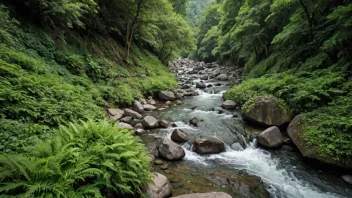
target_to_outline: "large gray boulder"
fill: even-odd
[[[147,116],[143,118],[142,124],[144,128],[149,129],[154,129],[159,127],[159,124],[158,120],[151,116]]]
[[[143,113],[144,111],[143,105],[139,101],[135,100],[134,102],[133,100],[132,110],[134,110],[134,111],[139,113]]]
[[[236,103],[234,101],[230,100],[227,100],[222,103],[222,107],[225,109],[232,109],[236,108]]]
[[[176,98],[173,92],[169,91],[160,91],[158,95],[158,98],[163,101],[172,101],[176,100]]]
[[[175,142],[180,142],[180,143],[188,141],[188,137],[187,136],[183,131],[179,129],[175,129],[171,135],[171,140]]]
[[[223,81],[227,81],[229,78],[227,74],[220,74],[217,78],[217,80]]]
[[[155,172],[154,175],[154,177],[153,182],[149,183],[146,188],[146,194],[148,198],[167,198],[171,196],[172,191],[170,183],[166,176],[163,175]]]
[[[352,169],[352,160],[351,158],[347,158],[342,161],[343,160],[340,161],[334,160],[334,156],[323,156],[318,153],[318,150],[317,146],[313,145],[308,145],[308,142],[301,137],[304,132],[302,125],[303,126],[302,118],[301,115],[297,115],[288,126],[287,131],[290,138],[297,147],[302,155],[305,157],[313,159],[329,164],[337,165],[343,167]]]
[[[111,108],[113,109],[108,109],[108,113],[110,118],[114,120],[119,120],[122,116],[123,118],[124,112],[124,111],[118,108]]]
[[[259,96],[249,101],[248,100],[241,112],[245,120],[253,123],[266,126],[280,126],[289,124],[292,119],[292,113],[286,106],[284,102],[272,96]]]
[[[200,138],[198,139],[194,142],[194,151],[199,154],[211,154],[218,153],[222,152],[225,148],[225,146],[223,142],[216,138],[212,137],[208,137],[204,138]]]
[[[185,157],[185,152],[183,148],[179,145],[175,143],[169,139],[165,138],[164,138],[159,142],[158,147],[159,155],[163,158],[172,161],[180,160]]]
[[[135,119],[141,119],[142,117],[142,115],[137,112],[134,111],[130,109],[126,108],[125,110],[124,108],[124,115],[125,117],[129,116]]]
[[[283,137],[279,128],[275,126],[274,126],[265,130],[257,135],[257,139],[259,144],[266,147],[271,148],[273,148],[281,146],[283,142]]]
[[[202,89],[206,88],[206,87],[205,83],[201,82],[197,82],[196,84],[196,88],[198,88]]]
[[[209,193],[198,193],[183,195],[175,197],[171,197],[174,198],[232,198],[232,196],[226,193],[220,192],[213,192]]]

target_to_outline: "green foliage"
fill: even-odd
[[[45,141],[37,139],[32,145],[27,147],[25,152],[21,154],[4,154],[0,155],[0,191],[3,196],[14,197],[22,196],[31,197],[108,197],[109,194],[114,193],[119,195],[136,193],[141,194],[143,185],[150,181],[151,177],[150,168],[150,163],[151,159],[145,151],[143,145],[138,142],[138,138],[133,136],[130,131],[123,129],[119,129],[117,125],[104,120],[97,123],[90,120],[90,121],[78,123],[71,123],[67,126],[61,126],[52,139]]]
[[[333,97],[343,94],[344,92],[341,87],[341,84],[345,81],[342,73],[337,72],[333,72],[330,70],[322,70],[324,71],[308,72],[304,72],[290,71],[278,74],[266,75],[260,78],[248,79],[241,84],[232,88],[224,95],[226,99],[231,99],[241,104],[243,104],[250,99],[257,96],[272,95],[282,99],[286,102],[291,109],[297,113],[308,112],[321,106],[326,104],[331,101]],[[340,85],[337,88],[336,85]]]

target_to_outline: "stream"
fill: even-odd
[[[182,100],[183,104],[175,106],[159,111],[148,113],[159,120],[167,120],[175,122],[177,126],[157,131],[151,131],[141,137],[148,148],[153,149],[161,137],[170,137],[171,133],[176,129],[182,129],[189,137],[190,141],[182,145],[186,152],[186,156],[183,160],[175,162],[166,162],[168,166],[167,170],[163,170],[159,167],[155,166],[155,171],[163,174],[169,178],[173,187],[173,196],[190,193],[201,192],[220,191],[229,193],[234,197],[259,197],[252,194],[253,189],[248,190],[246,186],[240,187],[240,191],[228,185],[224,185],[213,177],[215,172],[222,171],[232,174],[232,173],[256,176],[260,178],[264,187],[269,193],[269,197],[286,198],[315,198],[352,197],[352,189],[340,179],[341,174],[336,170],[320,170],[307,164],[298,152],[287,151],[282,149],[268,150],[258,147],[255,140],[248,141],[248,131],[256,130],[247,127],[238,111],[233,111],[223,110],[224,112],[220,114],[216,111],[214,111],[214,107],[220,107],[223,101],[222,94],[231,87],[225,85],[215,86],[217,82],[213,81],[206,84],[214,84],[212,94],[200,89],[193,88],[200,94],[197,96],[187,97]],[[199,155],[192,151],[192,143],[197,137],[217,137],[226,144],[226,151],[218,154],[206,155]],[[203,121],[199,128],[188,125],[189,120],[196,117]],[[192,81],[198,82],[199,78]]]

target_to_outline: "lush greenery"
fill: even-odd
[[[138,138],[134,137],[131,132],[125,129],[119,129],[117,125],[104,120],[98,123],[91,121],[76,123],[72,123],[67,126],[61,126],[52,139],[44,141],[37,139],[32,145],[25,148],[25,152],[18,154],[4,154],[0,155],[0,193],[5,197],[98,197],[110,197],[115,194],[120,195],[137,193],[141,193],[143,185],[151,179],[150,166],[150,159],[144,150],[144,146],[138,142]]]
[[[251,101],[253,97],[263,95],[273,95],[284,100],[291,109],[297,114],[303,113],[305,133],[302,137],[312,145],[318,146],[321,155],[332,156],[336,159],[352,158],[351,147],[352,143],[351,124],[352,117],[351,106],[351,89],[350,85],[352,66],[352,18],[352,2],[348,1],[272,0],[261,1],[247,0],[222,0],[208,6],[199,22],[197,29],[197,50],[193,56],[208,61],[218,61],[238,65],[244,68],[245,74],[245,81],[240,85],[234,87],[225,94],[225,98],[233,99],[243,105]]]

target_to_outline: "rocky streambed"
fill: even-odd
[[[179,89],[172,92],[168,91],[160,92],[156,99],[150,98],[134,102],[133,107],[122,110],[112,108],[107,111],[110,117],[119,121],[121,126],[135,130],[136,135],[140,135],[147,148],[154,157],[153,164],[155,175],[155,184],[148,185],[147,192],[150,197],[168,197],[172,196],[193,197],[307,197],[352,197],[352,187],[341,179],[341,173],[336,169],[321,169],[309,165],[301,155],[287,135],[278,128],[259,128],[249,125],[244,121],[237,105],[232,101],[223,101],[222,94],[233,85],[241,83],[242,70],[237,67],[227,67],[212,63],[197,62],[185,59],[180,59],[170,63],[170,68],[179,79]],[[286,118],[290,116],[288,112],[276,119],[281,124],[286,124]],[[248,112],[247,120],[253,116],[253,112]],[[262,122],[271,122],[271,120],[264,120],[257,119]],[[195,193],[209,193],[207,194],[193,194]],[[257,138],[261,145],[257,144]]]

